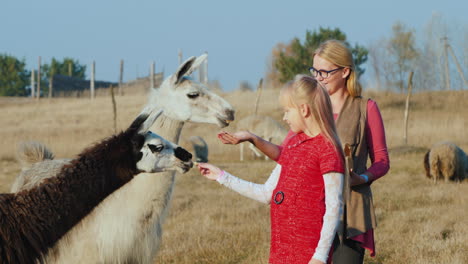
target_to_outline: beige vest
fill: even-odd
[[[347,143],[351,146],[351,150],[353,161],[353,171],[358,174],[366,172],[366,165],[368,157],[368,147],[365,136],[365,131],[367,116],[367,104],[368,100],[363,99],[360,97],[354,98],[348,96],[336,121],[336,125],[339,137],[343,146]],[[373,205],[371,189],[369,183],[356,186],[352,186],[349,199],[346,203],[345,214],[340,225],[339,235],[345,234],[347,238],[353,237],[366,232],[366,231],[376,227],[376,222]],[[346,233],[343,232],[346,228]]]

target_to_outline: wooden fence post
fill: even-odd
[[[117,120],[116,103],[115,98],[113,85],[111,85],[110,88],[112,102],[113,110],[113,117],[114,129],[114,133],[117,133]]]
[[[445,68],[446,84],[446,88],[447,90],[451,90],[450,83],[449,63],[448,62],[448,53],[447,55],[448,46],[447,42],[448,38],[446,37],[442,38],[442,39],[444,43],[444,50],[445,64]]]
[[[151,64],[150,69],[150,88],[153,89],[155,84],[154,74],[155,72],[155,63],[154,60]]]
[[[51,64],[51,66],[49,74],[50,74],[49,81],[49,92],[48,96],[50,99],[53,95],[53,78],[55,71],[53,64]]]
[[[254,114],[255,115],[257,115],[258,110],[259,102],[261,96],[263,83],[263,78],[261,78],[257,87],[257,95],[255,103]]]
[[[207,85],[208,85],[208,56],[200,67],[198,73],[199,71],[199,81],[204,84]],[[205,54],[208,54],[206,51]]]
[[[90,89],[90,93],[91,99],[94,99],[95,80],[95,61],[92,62],[91,72]]]
[[[31,98],[34,98],[35,96],[35,69],[32,69],[31,74]]]
[[[51,98],[53,94],[53,75],[52,73],[49,79],[49,92],[48,97]]]
[[[208,85],[208,56],[207,57],[204,63],[204,79],[205,85]],[[208,55],[208,52],[204,52],[207,54]]]
[[[38,75],[36,76],[38,76],[37,80],[38,78],[37,90],[36,97],[37,95],[37,99],[38,101],[40,97],[41,75],[41,56],[39,56],[38,61]]]
[[[120,61],[120,68],[119,79],[118,90],[118,94],[121,95],[123,94],[122,91],[123,78],[124,66],[124,62],[122,58]]]
[[[408,80],[408,92],[406,100],[405,110],[404,117],[404,144],[407,145],[407,136],[408,124],[409,110],[409,106],[410,98],[412,90],[412,84],[413,72],[410,72],[410,74]]]
[[[183,50],[179,49],[178,54],[178,60],[180,66],[182,63],[182,51]]]

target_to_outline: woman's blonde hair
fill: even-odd
[[[281,89],[279,98],[282,105],[300,108],[298,107],[302,104],[307,104],[316,122],[318,122],[319,127],[323,136],[331,142],[339,154],[344,163],[344,156],[340,140],[338,136],[333,116],[331,101],[327,91],[314,77],[300,74],[295,76],[294,80],[289,82]]]
[[[347,79],[346,83],[347,91],[352,97],[356,97],[361,96],[362,88],[358,81],[358,78],[352,54],[350,50],[343,42],[336,40],[329,40],[320,44],[320,45],[315,51],[313,56],[317,55],[326,60],[340,67],[345,67],[350,69],[350,73]]]

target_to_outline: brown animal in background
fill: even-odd
[[[445,182],[452,181],[462,181],[468,177],[468,156],[463,150],[451,142],[441,142],[436,144],[428,151],[426,153],[424,157],[424,165],[427,178],[433,179],[435,183],[440,179],[444,179]]]

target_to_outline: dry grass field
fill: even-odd
[[[412,98],[408,136],[408,145],[403,144],[403,120],[405,100],[404,95],[381,92],[369,92],[365,94],[377,101],[384,119],[391,162],[391,169],[387,175],[373,184],[373,188],[378,224],[375,234],[377,243],[377,255],[374,259],[366,256],[366,263],[468,263],[468,181],[460,183],[435,183],[425,178],[422,160],[425,152],[433,143],[444,140],[451,140],[468,152],[468,112],[465,107],[468,97],[468,91],[448,92],[427,92],[414,94]],[[213,182],[206,180],[196,170],[183,175],[178,175],[170,212],[165,225],[162,246],[154,263],[267,263],[269,247],[269,207],[238,195]],[[0,188],[2,192],[9,192],[10,184],[21,169],[15,158],[17,143],[26,140],[36,140],[47,144],[54,152],[57,158],[72,157],[91,144],[113,133],[113,120],[111,98],[107,95],[102,94],[94,100],[70,98],[42,99],[38,102],[27,98],[0,98]],[[247,162],[239,162],[237,147],[223,145],[216,140],[216,133],[221,130],[213,125],[201,125],[187,124],[182,133],[180,144],[190,150],[188,139],[191,135],[200,135],[209,143],[209,161],[236,175],[257,182],[264,182],[275,165],[272,161],[255,160],[251,157]],[[131,87],[124,91],[126,95],[117,97],[117,127],[122,130],[132,121],[146,101],[144,87]],[[234,91],[223,95],[236,109],[236,120],[252,113],[255,96],[253,92]],[[260,105],[260,114],[267,114],[280,121],[282,113],[277,104],[277,90],[264,90]],[[227,131],[235,130],[235,123]]]

